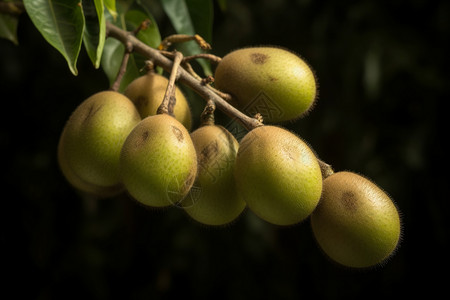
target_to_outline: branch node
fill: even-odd
[[[202,78],[201,80],[201,84],[204,86],[208,85],[214,82],[214,77],[210,75],[209,74],[206,78]]]
[[[132,31],[132,33],[135,37],[141,30],[146,30],[150,25],[151,24],[151,20],[149,19],[147,19],[145,20],[139,24],[139,25],[136,29]]]
[[[257,120],[259,123],[263,124],[263,117],[260,113],[256,113],[253,118]]]

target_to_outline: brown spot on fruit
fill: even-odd
[[[148,102],[146,98],[147,97],[142,96],[138,96],[135,101],[135,104],[138,109],[144,109],[148,106]]]
[[[139,139],[137,139],[136,144],[136,146],[137,148],[142,146],[145,143],[149,136],[149,131],[147,130],[145,130],[141,135]]]
[[[261,53],[251,53],[250,56],[251,61],[255,64],[264,64],[268,60],[269,56]]]
[[[357,210],[358,204],[357,197],[354,193],[350,191],[347,191],[343,193],[341,197],[341,202],[347,210],[351,212],[355,212]]]
[[[178,128],[174,126],[170,126],[172,127],[172,131],[180,143],[181,142],[185,139],[184,138],[182,131]]]
[[[218,144],[216,140],[214,140],[214,141],[210,143],[205,147],[203,148],[199,154],[199,159],[198,157],[199,163],[199,165],[203,167],[213,158],[217,156],[218,150]]]

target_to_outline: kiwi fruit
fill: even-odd
[[[314,236],[323,252],[332,260],[344,266],[354,268],[365,268],[379,265],[394,253],[401,237],[401,223],[399,213],[396,206],[388,195],[379,187],[368,179],[353,172],[341,171],[333,174],[323,180],[323,192],[318,208],[311,214],[311,223]]]
[[[189,216],[193,219],[202,224],[215,226],[228,224],[238,218],[245,208],[246,204],[238,195],[236,190],[233,172],[236,156],[238,151],[239,143],[231,133],[225,128],[219,125],[205,125],[200,127],[190,134],[196,150],[198,163],[198,174],[190,195],[183,200],[182,205]]]
[[[60,167],[69,182],[76,187],[84,191],[101,194],[110,190],[116,190],[120,184],[119,159],[122,146],[126,138],[133,128],[141,119],[139,114],[134,105],[126,96],[114,91],[102,91],[91,96],[82,102],[73,112],[65,125],[58,144],[58,159]]]
[[[322,191],[322,178],[320,166],[314,152],[305,142],[292,132],[278,126],[264,125],[249,131],[240,142],[234,173],[238,192],[247,204],[250,210],[264,220],[277,225],[292,225],[300,222],[310,215],[317,205]]]
[[[223,57],[217,66],[214,75],[216,88],[232,95],[240,110],[252,116],[257,113],[261,114],[266,124],[283,122],[298,119],[311,109],[317,97],[317,88],[316,79],[312,70],[304,60],[292,52],[281,48],[273,47],[250,47],[233,51]]]
[[[167,114],[158,114],[145,118],[135,126],[124,143],[120,157],[120,167],[123,183],[129,194],[139,202],[150,207],[164,207],[178,204],[188,193],[194,182],[197,172],[197,159],[194,145],[187,130],[178,120]]]

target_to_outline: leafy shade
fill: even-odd
[[[7,39],[11,41],[16,45],[18,45],[17,34],[18,18],[10,15],[2,14],[0,14],[0,38],[4,38]]]
[[[78,74],[76,65],[82,42],[83,34],[85,25],[85,21],[82,8],[79,0],[23,0],[25,8],[28,14],[35,26],[47,41],[50,44],[58,50],[65,58],[71,71],[74,75]]]

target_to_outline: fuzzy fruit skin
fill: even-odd
[[[122,180],[127,190],[133,198],[144,205],[152,207],[163,207],[179,203],[187,194],[192,186],[197,172],[197,159],[195,149],[187,129],[176,119],[166,114],[160,114],[144,118],[134,129],[127,138],[122,149],[120,161]]]
[[[216,226],[228,224],[233,221],[242,213],[246,206],[246,203],[238,197],[235,185],[233,173],[235,161],[239,146],[238,142],[230,132],[223,127],[218,125],[205,125],[197,129],[190,134],[197,153],[198,167],[198,174],[190,196],[183,200],[182,205],[189,216],[193,219],[203,224]]]
[[[139,77],[132,81],[127,87],[124,92],[125,95],[131,99],[136,106],[142,118],[152,115],[155,115],[163,99],[169,82],[167,78],[152,71],[151,71],[144,75]],[[176,104],[174,108],[174,112],[175,118],[179,121],[189,130],[191,130],[191,111],[187,100],[184,95],[178,87],[176,87],[175,95],[176,99]]]
[[[236,50],[224,56],[215,71],[215,86],[220,90],[233,95],[236,99],[239,109],[252,116],[259,112],[263,117],[265,123],[277,123],[297,119],[311,109],[316,98],[317,89],[315,77],[311,69],[300,57],[289,51],[280,48],[268,47],[254,47]]]
[[[101,186],[93,184],[84,180],[80,177],[71,169],[65,156],[64,142],[64,130],[62,136],[59,141],[57,152],[57,158],[60,169],[67,181],[75,188],[80,191],[100,197],[111,197],[123,192],[124,189],[121,183],[111,186]]]
[[[78,188],[86,191],[95,193],[105,191],[120,185],[119,164],[120,152],[124,141],[133,128],[141,119],[138,112],[132,102],[126,97],[118,92],[108,91],[102,91],[91,96],[81,103],[74,111],[67,122],[61,135],[58,148],[58,157],[60,166],[68,181]]]
[[[338,263],[347,267],[360,268],[370,267],[380,263],[392,254],[396,248],[400,239],[401,227],[399,214],[395,205],[386,193],[371,181],[355,173],[343,171],[335,173],[324,180],[322,198],[317,208],[311,216],[311,222],[313,233],[319,245],[327,256]]]
[[[276,225],[291,225],[300,222],[310,215],[317,205],[322,191],[322,177],[320,167],[315,155],[306,143],[294,134],[280,127],[265,125],[252,130],[244,136],[240,143],[234,174],[239,193],[253,212],[261,218]]]

